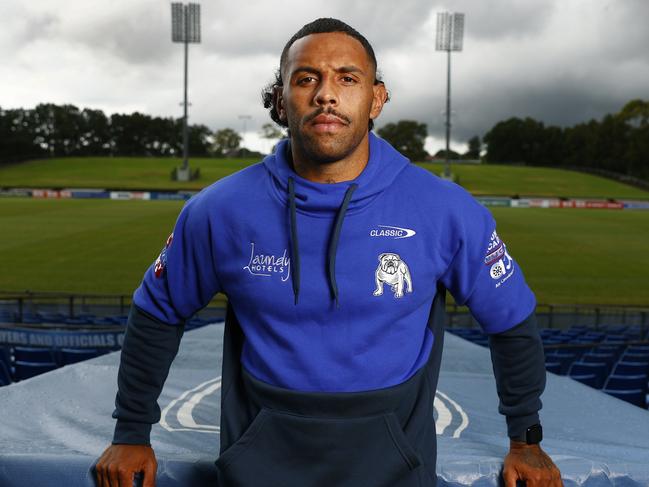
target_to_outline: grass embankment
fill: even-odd
[[[90,157],[41,160],[31,161],[0,168],[0,186],[56,188],[74,187],[79,188],[154,189],[163,190],[199,190],[215,181],[257,161],[252,159],[192,159],[189,166],[201,169],[201,179],[190,182],[174,182],[169,179],[173,168],[181,164],[180,159],[160,158],[94,158]],[[475,195],[530,196],[585,198],[649,199],[649,192],[598,176],[550,168],[540,168],[498,165],[456,165],[451,169],[459,178],[459,183]],[[443,164],[421,163],[421,166],[437,174],[442,172]]]
[[[140,281],[145,270],[157,256],[172,228],[183,202],[155,201],[68,200],[42,200],[14,198],[0,200],[0,290],[59,291],[81,293],[110,293],[131,294]],[[649,211],[625,212],[606,210],[533,209],[496,208],[492,210],[498,222],[498,231],[507,244],[512,255],[520,264],[540,303],[565,303],[647,305],[649,293],[649,253],[646,246],[649,241]]]

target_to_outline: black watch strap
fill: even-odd
[[[529,445],[533,444],[537,444],[541,442],[543,438],[542,427],[540,424],[536,424],[529,427],[520,435],[516,437],[511,437],[511,440],[525,443]]]

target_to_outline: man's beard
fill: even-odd
[[[289,128],[291,136],[299,151],[307,160],[320,164],[330,164],[341,160],[350,155],[356,148],[362,139],[354,140],[354,130],[344,130],[342,134],[321,134],[305,133],[299,129],[311,123],[311,121],[319,115],[324,113],[336,116],[348,124],[344,127],[350,128],[353,123],[350,118],[334,110],[326,110],[320,109],[304,117],[299,121],[289,120]]]

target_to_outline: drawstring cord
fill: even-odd
[[[292,285],[294,294],[295,304],[297,306],[300,286],[300,262],[296,218],[296,211],[294,177],[288,177],[288,186],[290,209],[290,223],[291,257],[291,262],[293,267],[292,278]]]
[[[328,271],[330,287],[336,302],[336,307],[339,307],[338,292],[335,274],[335,268],[336,256],[340,234],[344,218],[353,193],[358,186],[356,183],[349,185],[340,208],[337,214],[334,227],[328,249]]]
[[[353,192],[357,189],[358,185],[354,183],[347,188],[342,204],[337,213],[328,248],[328,275],[330,288],[336,303],[336,307],[339,307],[338,291],[335,273],[335,266],[337,250],[342,226],[346,212],[352,197]],[[290,216],[291,261],[292,265],[292,285],[296,304],[297,306],[300,287],[300,261],[297,231],[296,205],[295,198],[295,183],[293,177],[288,177],[288,185]]]

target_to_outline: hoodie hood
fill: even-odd
[[[316,216],[329,217],[336,215],[328,244],[327,259],[327,272],[331,295],[338,307],[338,290],[335,271],[337,250],[345,216],[361,209],[368,204],[385,189],[390,186],[399,173],[408,165],[409,161],[386,142],[369,132],[369,159],[367,165],[358,177],[353,180],[334,184],[313,182],[298,176],[289,163],[290,142],[287,138],[278,144],[275,153],[265,158],[263,163],[272,176],[272,189],[277,197],[288,207],[288,224],[290,236],[291,257],[293,265],[292,284],[296,306],[299,298],[301,269],[296,214],[298,210]]]
[[[289,178],[293,178],[295,186],[295,202],[297,210],[311,214],[325,217],[329,217],[338,211],[347,191],[352,183],[356,186],[346,211],[351,214],[367,205],[384,190],[389,187],[400,172],[408,166],[409,160],[399,153],[387,142],[370,132],[368,135],[370,156],[367,165],[358,177],[353,180],[330,184],[313,182],[299,176],[292,168],[289,157],[290,145],[289,139],[283,139],[278,143],[275,153],[268,156],[263,160],[263,164],[272,176],[274,192],[285,204],[289,206]]]

